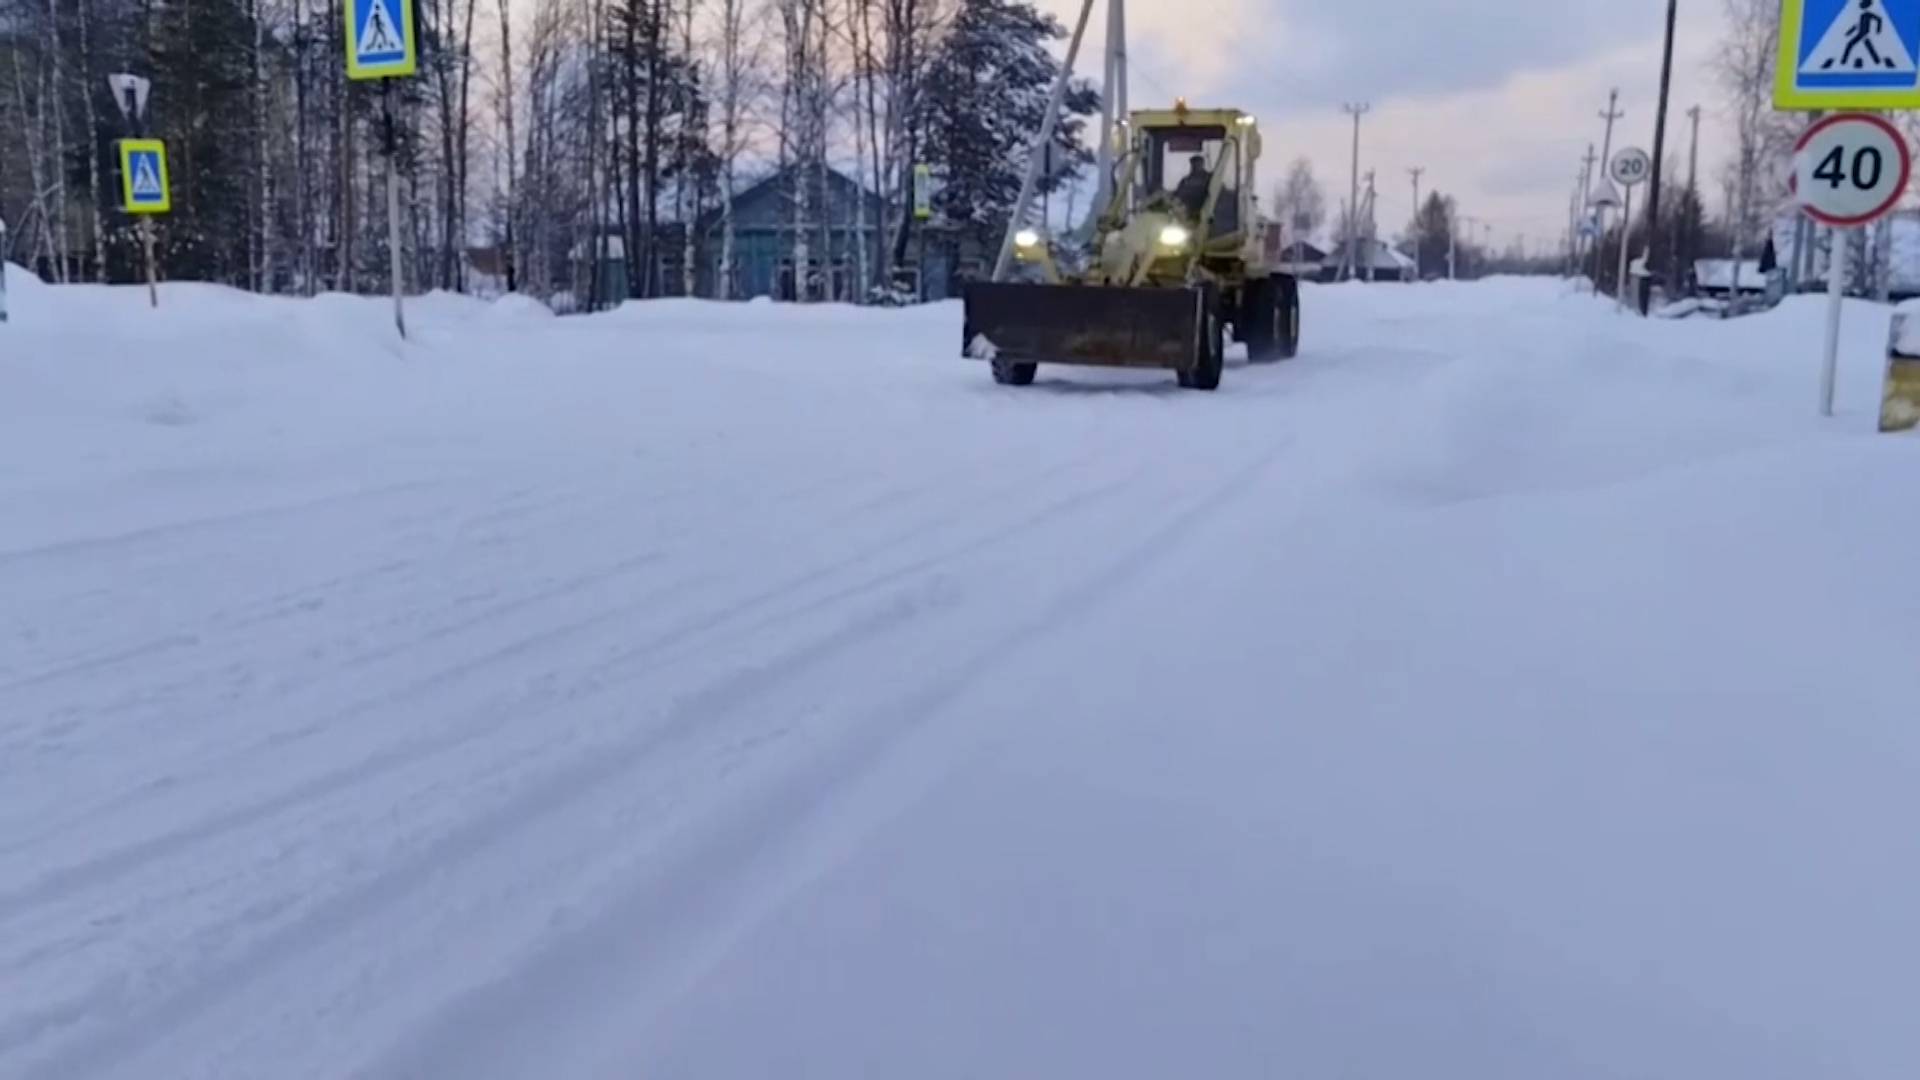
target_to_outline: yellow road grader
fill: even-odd
[[[997,383],[1027,386],[1041,363],[1173,369],[1182,387],[1213,391],[1221,382],[1227,336],[1246,345],[1250,362],[1262,362],[1295,356],[1301,332],[1298,279],[1277,267],[1279,245],[1257,213],[1256,190],[1260,135],[1253,116],[1235,109],[1190,109],[1181,101],[1173,109],[1133,111],[1122,129],[1126,142],[1115,163],[1111,199],[1093,222],[1092,239],[1079,268],[1064,270],[1049,238],[1037,229],[1020,229],[1013,238],[1014,258],[1028,280],[973,283],[965,290],[963,345],[967,357],[989,361]]]

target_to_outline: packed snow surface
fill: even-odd
[[[1304,355],[1277,367],[1232,365],[1219,394],[1181,391],[1161,375],[1044,369],[1033,388],[1001,388],[959,354],[959,311],[657,303],[557,320],[536,305],[421,297],[402,345],[383,303],[337,296],[297,302],[171,285],[151,312],[143,290],[40,286],[17,272],[0,345],[0,1076],[41,1078],[1300,1078],[1304,1080],[1909,1080],[1920,1075],[1920,441],[1872,435],[1888,310],[1850,304],[1838,419],[1817,417],[1820,297],[1739,321],[1642,322],[1552,281],[1308,289]]]

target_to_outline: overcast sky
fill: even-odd
[[[1132,105],[1144,108],[1182,95],[1192,104],[1246,107],[1260,115],[1265,143],[1261,184],[1268,190],[1296,155],[1310,158],[1333,204],[1347,196],[1352,122],[1339,110],[1342,101],[1370,102],[1362,128],[1361,169],[1377,171],[1380,227],[1397,234],[1411,215],[1410,166],[1424,166],[1423,192],[1438,189],[1459,198],[1461,211],[1492,222],[1498,246],[1525,235],[1530,248],[1560,240],[1581,155],[1589,142],[1600,143],[1608,89],[1620,87],[1623,117],[1613,143],[1652,149],[1665,0],[1615,0],[1591,5],[1555,0],[1131,0],[1127,9]],[[1707,64],[1720,33],[1719,0],[1681,0],[1668,152],[1684,164],[1688,137],[1687,107],[1703,104],[1701,184],[1713,206],[1718,163],[1724,152],[1719,98]],[[1099,79],[1106,0],[1097,0],[1077,72]],[[1039,0],[1071,29],[1078,0]]]

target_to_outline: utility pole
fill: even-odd
[[[1359,173],[1358,167],[1361,119],[1372,107],[1367,103],[1348,103],[1341,107],[1353,120],[1352,158],[1347,246],[1347,275],[1350,279],[1358,270],[1358,239]]]
[[[1688,188],[1698,196],[1697,179],[1699,136],[1699,130],[1702,108],[1697,104],[1687,111],[1691,124]]]
[[[1577,266],[1577,249],[1580,205],[1579,188],[1580,176],[1576,173],[1576,186],[1570,198],[1567,230],[1564,239],[1565,248],[1563,252],[1566,261],[1563,265],[1564,272],[1570,277]]]
[[[1004,281],[1012,265],[1016,233],[1024,226],[1024,219],[1039,181],[1043,160],[1042,148],[1050,142],[1068,89],[1073,69],[1092,9],[1093,0],[1084,0],[1068,45],[1065,61],[1057,75],[1041,125],[1031,144],[1027,166],[1020,191],[1009,218],[990,281]]]
[[[1663,177],[1665,140],[1672,73],[1677,0],[1667,0],[1664,47],[1656,117],[1652,167],[1646,211],[1648,255],[1646,275],[1641,278],[1637,292],[1639,312],[1644,316],[1649,313],[1654,276],[1670,256],[1660,238],[1659,219]],[[1623,233],[1623,244],[1630,227],[1630,221]]]
[[[1375,171],[1370,169],[1366,175],[1365,216],[1365,231],[1364,235],[1367,261],[1364,280],[1370,283],[1374,281],[1375,272],[1377,231],[1376,209],[1377,203],[1377,191],[1375,185]]]
[[[1479,221],[1477,217],[1469,215],[1458,215],[1460,221],[1466,224],[1467,242],[1470,246],[1473,243]]]
[[[1610,90],[1608,108],[1598,115],[1606,122],[1602,151],[1598,163],[1601,175],[1605,175],[1611,164],[1611,141],[1615,122],[1625,116],[1618,108],[1619,89]],[[1597,294],[1602,273],[1602,253],[1604,234],[1604,211],[1596,217],[1599,224],[1594,243],[1592,280]],[[1626,243],[1626,229],[1622,227],[1622,243]]]
[[[1592,186],[1594,182],[1593,172],[1596,161],[1596,153],[1593,144],[1588,144],[1582,163],[1580,185],[1578,195],[1580,224],[1584,225],[1592,205]],[[1576,234],[1573,274],[1576,279],[1584,262],[1584,251]],[[1595,241],[1597,245],[1597,232]]]
[[[1423,276],[1422,263],[1422,236],[1424,224],[1421,213],[1420,190],[1420,180],[1426,170],[1421,166],[1407,169],[1412,181],[1413,199],[1413,227],[1415,274],[1415,279],[1419,280]]]
[[[1615,122],[1624,117],[1625,113],[1617,108],[1619,92],[1617,88],[1610,91],[1608,109],[1598,114],[1605,122],[1605,134],[1600,159],[1603,168],[1611,161],[1611,141]]]
[[[1450,199],[1447,206],[1448,247],[1447,252],[1447,274],[1450,281],[1457,279],[1457,243],[1458,221],[1457,205]]]
[[[1098,147],[1096,167],[1096,193],[1089,212],[1087,235],[1091,237],[1099,217],[1107,212],[1115,188],[1113,172],[1122,137],[1122,128],[1128,117],[1128,84],[1124,0],[1109,0],[1102,94],[1101,138]]]

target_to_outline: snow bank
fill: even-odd
[[[1894,310],[1890,340],[1891,347],[1900,354],[1911,357],[1920,357],[1920,300],[1909,300],[1898,305]]]
[[[381,299],[272,300],[174,285],[151,312],[142,291],[27,286],[22,321],[0,336],[0,1057],[4,1076],[777,1076],[1176,1076],[1913,1078],[1920,866],[1914,848],[1920,586],[1900,571],[1920,526],[1920,441],[1873,436],[1888,310],[1849,301],[1836,421],[1817,415],[1823,297],[1801,297],[1744,320],[1641,321],[1555,282],[1308,287],[1301,359],[1229,370],[1220,394],[1181,392],[1159,373],[1048,370],[1023,391],[956,357],[960,312],[658,302],[575,319],[448,296],[421,298],[402,344]]]

